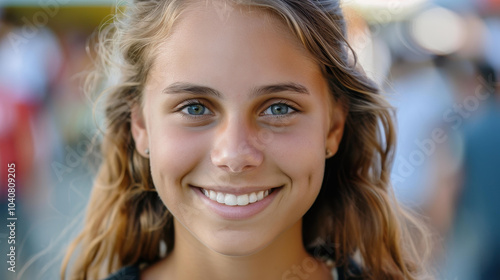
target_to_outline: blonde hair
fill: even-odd
[[[338,265],[345,265],[357,252],[361,257],[363,275],[370,279],[421,279],[425,270],[419,248],[424,248],[412,234],[418,232],[425,242],[425,230],[422,224],[398,206],[391,191],[390,176],[395,140],[391,106],[381,97],[377,88],[357,67],[355,55],[346,40],[346,27],[338,0],[228,0],[231,4],[255,7],[270,12],[280,18],[316,60],[329,84],[331,95],[344,105],[347,112],[344,135],[337,154],[326,161],[325,178],[318,198],[303,219],[304,245],[309,249],[334,245],[334,252],[328,256]],[[65,258],[61,274],[65,279],[68,263],[79,247],[79,253],[72,265],[71,279],[94,279],[110,273],[123,266],[140,263],[153,263],[161,259],[160,244],[165,243],[168,251],[174,245],[172,217],[158,196],[153,185],[148,162],[136,151],[130,128],[131,107],[141,102],[141,94],[154,58],[154,51],[159,41],[167,36],[189,1],[175,0],[143,0],[126,7],[124,14],[101,31],[98,46],[99,67],[89,77],[90,91],[95,91],[106,80],[114,75],[109,69],[118,68],[120,78],[106,90],[105,118],[106,124],[102,146],[103,161],[98,173],[90,201],[83,231],[71,245]]]

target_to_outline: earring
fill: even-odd
[[[145,154],[149,156],[150,152],[149,148],[146,148],[144,152]]]
[[[333,151],[332,153],[330,149],[326,149],[326,153],[324,154],[326,154],[326,158],[329,158],[333,156]]]

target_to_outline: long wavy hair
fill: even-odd
[[[310,250],[316,248],[331,249],[328,257],[338,265],[344,265],[356,255],[366,279],[423,279],[424,259],[420,249],[425,248],[425,228],[422,223],[397,205],[391,190],[390,177],[395,141],[392,109],[380,94],[376,85],[365,76],[356,62],[356,56],[346,40],[346,27],[339,0],[205,0],[207,5],[242,5],[264,10],[280,18],[315,59],[328,83],[333,97],[344,105],[347,113],[343,138],[335,156],[326,160],[325,177],[317,200],[303,218],[303,245]],[[101,147],[103,161],[99,169],[89,203],[83,231],[72,243],[64,260],[61,273],[62,278],[79,279],[96,279],[127,265],[142,263],[152,264],[165,256],[174,243],[172,216],[158,196],[152,181],[148,160],[142,157],[135,148],[131,132],[131,107],[141,102],[142,92],[159,43],[169,34],[185,7],[192,1],[180,0],[137,0],[119,11],[113,22],[105,26],[99,33],[97,48],[97,68],[89,75],[87,92],[100,92],[105,101],[105,123]],[[67,273],[70,261],[72,269]]]

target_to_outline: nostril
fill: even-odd
[[[245,149],[232,149],[226,146],[212,152],[211,159],[213,164],[218,167],[223,169],[226,171],[236,173],[240,172],[247,171],[261,165],[263,158],[263,153],[259,150],[253,149],[247,145]]]
[[[243,158],[239,158],[241,159],[234,159],[230,161],[228,161],[226,165],[225,165],[222,167],[229,171],[235,173],[241,172],[249,169],[252,166],[247,165]]]

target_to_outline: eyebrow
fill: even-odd
[[[168,94],[174,94],[187,93],[195,95],[203,95],[214,96],[222,99],[222,94],[218,91],[210,87],[183,82],[175,82],[164,89],[162,92]],[[305,86],[295,83],[292,82],[288,83],[281,83],[257,87],[252,90],[251,97],[257,97],[263,95],[282,92],[288,92],[302,94],[310,94],[308,90]]]

